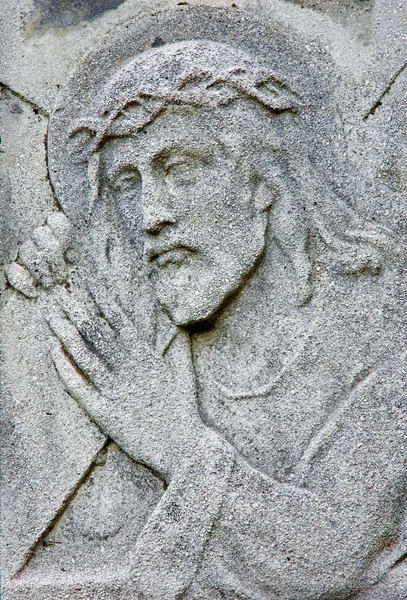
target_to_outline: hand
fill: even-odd
[[[10,285],[28,298],[37,298],[40,288],[49,289],[56,285],[65,283],[69,275],[69,263],[73,261],[72,237],[73,229],[70,223],[63,213],[54,213],[49,216],[44,226],[39,227],[33,231],[32,238],[22,245],[18,253],[17,261],[5,266],[5,275]]]
[[[145,331],[135,325],[116,304],[98,299],[98,303],[82,293],[60,289],[57,307],[49,321],[50,327],[61,344],[53,352],[54,363],[67,392],[74,398],[106,435],[112,438],[131,458],[150,467],[166,479],[170,479],[204,442],[206,435],[213,437],[213,433],[202,422],[198,411],[194,375],[190,353],[189,336],[179,330],[164,357],[154,349],[150,339],[146,339]]]

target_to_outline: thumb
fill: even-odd
[[[4,270],[5,276],[10,286],[28,298],[33,299],[38,297],[38,290],[35,284],[35,281],[27,269],[15,262],[4,266]]]
[[[190,335],[183,330],[179,330],[175,336],[166,353],[166,360],[177,388],[177,404],[182,410],[182,407],[191,409],[198,414],[196,376],[193,362]]]

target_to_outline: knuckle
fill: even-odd
[[[37,249],[31,239],[22,244],[18,252],[18,258],[23,264],[30,263],[36,259],[38,255]]]
[[[32,237],[34,242],[39,248],[44,250],[49,249],[55,248],[58,244],[58,243],[51,230],[47,225],[36,228],[33,232]]]
[[[66,216],[62,213],[52,213],[47,219],[47,225],[51,230],[54,236],[62,242],[66,242],[69,238],[73,228],[70,222]]]

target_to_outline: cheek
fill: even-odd
[[[116,210],[121,220],[128,226],[135,227],[139,224],[142,218],[142,204],[139,195],[133,194],[123,194],[117,195],[114,195],[114,201],[116,206]]]
[[[200,229],[210,226],[217,222],[224,212],[224,192],[219,186],[219,182],[215,180],[201,178],[200,180],[195,182],[177,186],[168,186],[171,207],[183,223],[187,223]]]
[[[137,253],[141,256],[143,252],[144,239],[143,218],[141,200],[137,195],[129,194],[114,194],[112,199],[116,213],[118,217],[118,224],[121,230],[132,247],[136,249]]]
[[[253,203],[251,201],[251,197],[250,193],[246,193],[245,189],[231,186],[228,189],[224,187],[218,190],[216,195],[208,208],[208,213],[212,221],[218,226],[219,230],[227,231],[229,236],[237,235],[239,237],[251,228],[254,217]]]
[[[173,186],[171,190],[172,204],[184,223],[199,231],[210,240],[214,238],[223,237],[226,232],[229,237],[234,231],[246,228],[253,215],[252,205],[250,194],[236,180],[232,178],[230,170],[211,168],[197,182],[177,187]]]

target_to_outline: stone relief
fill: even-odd
[[[299,66],[296,42],[281,32],[272,54],[239,44],[240,21],[236,17],[224,40],[202,33],[222,12],[191,9],[192,28],[180,40],[165,38],[166,16],[162,16],[165,40],[121,57],[121,45],[97,50],[79,66],[51,116],[47,141],[49,176],[60,207],[20,247],[16,261],[4,268],[9,285],[20,302],[35,306],[48,329],[42,350],[48,355],[51,381],[65,390],[65,400],[93,423],[94,454],[65,498],[12,573],[10,598],[44,598],[38,581],[47,582],[46,598],[269,599],[381,598],[396,589],[392,578],[406,556],[406,427],[405,252],[399,238],[386,227],[361,215],[340,180],[339,163],[349,177],[330,97],[336,78],[317,64]],[[107,66],[101,58],[109,51],[113,57]]]

